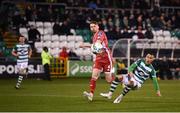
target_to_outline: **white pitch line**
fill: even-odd
[[[6,96],[13,96],[26,97],[30,96],[31,97],[36,97],[37,96],[42,97],[40,96],[45,97],[47,96],[48,97],[59,97],[72,98],[83,97],[83,95],[78,96],[66,95],[58,95],[44,94],[5,94],[7,95],[0,94],[1,97]],[[136,98],[140,99],[144,98],[145,99],[159,99],[156,97],[132,97],[126,96],[126,98],[134,99],[138,99]],[[163,100],[166,99],[170,100],[175,99],[175,98],[165,97],[163,97]],[[104,98],[101,96],[95,96],[97,95],[93,96],[96,98],[96,97],[100,98],[100,97]],[[177,99],[175,100],[180,100],[180,98],[176,98]]]

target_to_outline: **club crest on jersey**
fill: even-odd
[[[139,71],[139,75],[143,76],[145,74],[141,71]]]
[[[98,39],[102,36],[103,32],[101,31],[98,32],[98,38],[97,36]]]

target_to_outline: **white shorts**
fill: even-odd
[[[28,67],[28,63],[26,62],[24,63],[17,63],[17,66],[19,70],[24,69],[26,69]]]
[[[125,85],[129,85],[129,81],[131,81],[133,81],[134,85],[133,83],[133,87],[137,87],[138,89],[141,88],[141,84],[132,77],[131,76],[130,80],[129,79],[128,75],[126,74],[127,75],[123,75],[123,79],[122,83]]]

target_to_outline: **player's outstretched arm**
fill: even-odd
[[[159,90],[156,92],[157,96],[162,96],[160,92],[160,90]]]
[[[157,97],[158,96],[162,96],[160,92],[160,89],[158,84],[157,79],[156,77],[152,77],[153,83],[156,90]]]
[[[133,77],[133,73],[134,69],[138,66],[134,63],[133,64],[132,63],[128,69],[128,75],[131,77]]]
[[[92,44],[88,43],[83,43],[83,42],[78,46],[81,48],[91,48]]]

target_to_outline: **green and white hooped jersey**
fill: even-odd
[[[140,59],[138,60],[131,65],[136,65],[134,70],[133,71],[135,80],[142,84],[145,82],[143,81],[145,81],[151,76],[152,77],[156,77],[156,73],[154,67],[150,64],[146,64],[144,59]]]
[[[27,63],[28,61],[29,50],[31,49],[31,48],[29,44],[16,44],[14,48],[13,47],[13,51],[16,51],[18,55],[19,55],[17,59],[17,63]]]

